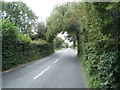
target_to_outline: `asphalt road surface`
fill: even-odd
[[[31,63],[29,63],[9,72],[6,72],[2,74],[2,88],[87,88],[87,85],[81,68],[80,63],[76,56],[77,54],[76,52],[69,48],[68,49],[64,49],[60,50],[55,53],[51,55],[38,60],[34,61]]]

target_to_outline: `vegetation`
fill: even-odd
[[[85,71],[87,75],[85,76],[88,76],[89,86],[93,88],[120,88],[120,73],[119,48],[120,44],[119,40],[120,38],[119,34],[120,30],[119,31],[120,21],[120,3],[118,2],[87,2],[81,3],[79,2],[65,3],[59,6],[56,6],[50,16],[51,17],[48,17],[46,22],[46,26],[41,22],[37,22],[37,17],[32,11],[32,10],[27,7],[25,3],[19,2],[6,2],[2,1],[3,8],[2,11],[3,15],[2,24],[2,41],[3,45],[2,48],[3,48],[2,52],[3,56],[3,70],[9,69],[10,68],[16,65],[30,61],[37,57],[37,58],[48,55],[54,51],[54,48],[68,47],[68,44],[64,42],[61,38],[56,37],[58,33],[63,32],[61,33],[67,32],[68,34],[67,38],[72,41],[74,42],[73,48],[77,46],[78,51],[78,55],[83,65],[84,65]],[[34,29],[34,32],[32,32],[32,29]]]
[[[3,20],[6,19],[11,19],[9,20],[14,21],[15,26],[17,26],[19,31],[24,34],[28,34],[31,35],[32,31],[32,30],[34,27],[37,21],[37,17],[38,18],[32,10],[28,7],[27,6],[26,4],[20,1],[18,2],[10,2],[0,1],[0,3],[2,6],[1,10],[2,12],[2,16],[3,14],[2,18]]]
[[[119,88],[120,86],[120,74],[119,69],[120,71],[119,60],[119,55],[118,51],[119,41],[118,43],[119,35],[119,21],[120,8],[118,7],[120,3],[116,2],[110,2],[112,3],[106,2],[102,3],[98,2],[84,3],[75,2],[71,3],[66,3],[60,6],[56,6],[53,11],[50,17],[48,18],[47,23],[47,29],[48,27],[47,36],[47,40],[51,40],[52,41],[57,34],[57,33],[66,31],[69,35],[71,37],[77,42],[78,54],[83,57],[79,58],[83,58],[83,62],[86,68],[87,73],[90,80],[90,87],[97,88]]]
[[[57,36],[54,40],[54,49],[58,48],[62,48],[62,45],[64,41],[62,38],[58,37]]]
[[[31,38],[26,35],[24,35],[21,33],[19,31],[15,25],[14,27],[14,25],[9,19],[2,21],[2,45],[3,43],[2,48],[2,69],[5,70],[9,69],[14,66],[20,64],[27,63],[25,62],[31,61],[38,58],[48,55],[51,53],[52,53],[49,43],[44,40],[42,40],[32,41]]]
[[[54,44],[54,51],[60,50],[62,48],[68,48],[69,47],[68,43],[64,41],[61,37],[55,37],[53,42]]]
[[[32,40],[36,40],[40,38],[44,40],[46,40],[46,36],[45,35],[47,30],[45,26],[44,22],[38,22],[36,26],[34,32],[37,34],[33,34],[30,36]]]
[[[29,9],[25,3],[21,2],[9,2],[1,1],[0,4],[1,2],[3,6],[2,10],[3,16],[1,23],[0,21],[0,26],[2,23],[2,69],[3,71],[11,68],[17,65],[25,63],[42,57],[48,55],[52,53],[53,51],[51,47],[50,43],[48,43],[45,39],[45,35],[46,29],[42,23],[37,22],[37,16],[33,13],[31,9]],[[37,31],[32,32],[32,29],[34,29]],[[38,23],[35,27],[36,22]]]
[[[69,44],[67,42],[63,42],[62,44],[62,48],[68,48],[69,46]]]

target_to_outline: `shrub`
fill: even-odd
[[[41,40],[37,41],[33,41],[26,35],[22,35],[24,34],[20,33],[16,26],[14,26],[13,22],[12,22],[8,19],[2,22],[2,70],[6,70],[11,68],[16,65],[28,62],[29,61],[31,61],[38,58],[48,55],[53,51],[50,50],[50,46],[49,43],[46,42]]]

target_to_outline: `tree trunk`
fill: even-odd
[[[52,37],[51,39],[50,39],[46,42],[49,42],[51,48],[51,52],[54,52],[54,45]]]
[[[77,42],[78,52],[78,55],[81,51],[80,48],[81,50],[80,41],[80,31],[78,29],[76,37],[77,38]]]
[[[73,46],[75,49],[76,45],[76,40],[74,38],[73,42]]]

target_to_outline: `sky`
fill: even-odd
[[[6,1],[21,1],[27,4],[28,7],[32,9],[34,13],[38,16],[40,21],[45,21],[48,16],[50,16],[50,14],[52,11],[54,7],[55,6],[59,4],[61,4],[67,2],[78,1],[82,1],[80,0],[3,0]]]
[[[48,17],[49,17],[53,9],[56,5],[59,5],[66,2],[73,2],[73,1],[77,2],[82,0],[3,0],[6,1],[21,1],[27,4],[27,5],[31,10],[32,8],[32,11],[40,18],[37,20],[42,21],[44,21],[44,23],[47,18]],[[65,39],[64,36],[67,36],[67,33],[63,33],[65,34],[59,34],[58,37],[62,37],[60,38]],[[72,42],[67,41],[69,40],[64,40],[68,43],[70,44],[68,45],[72,45]]]

